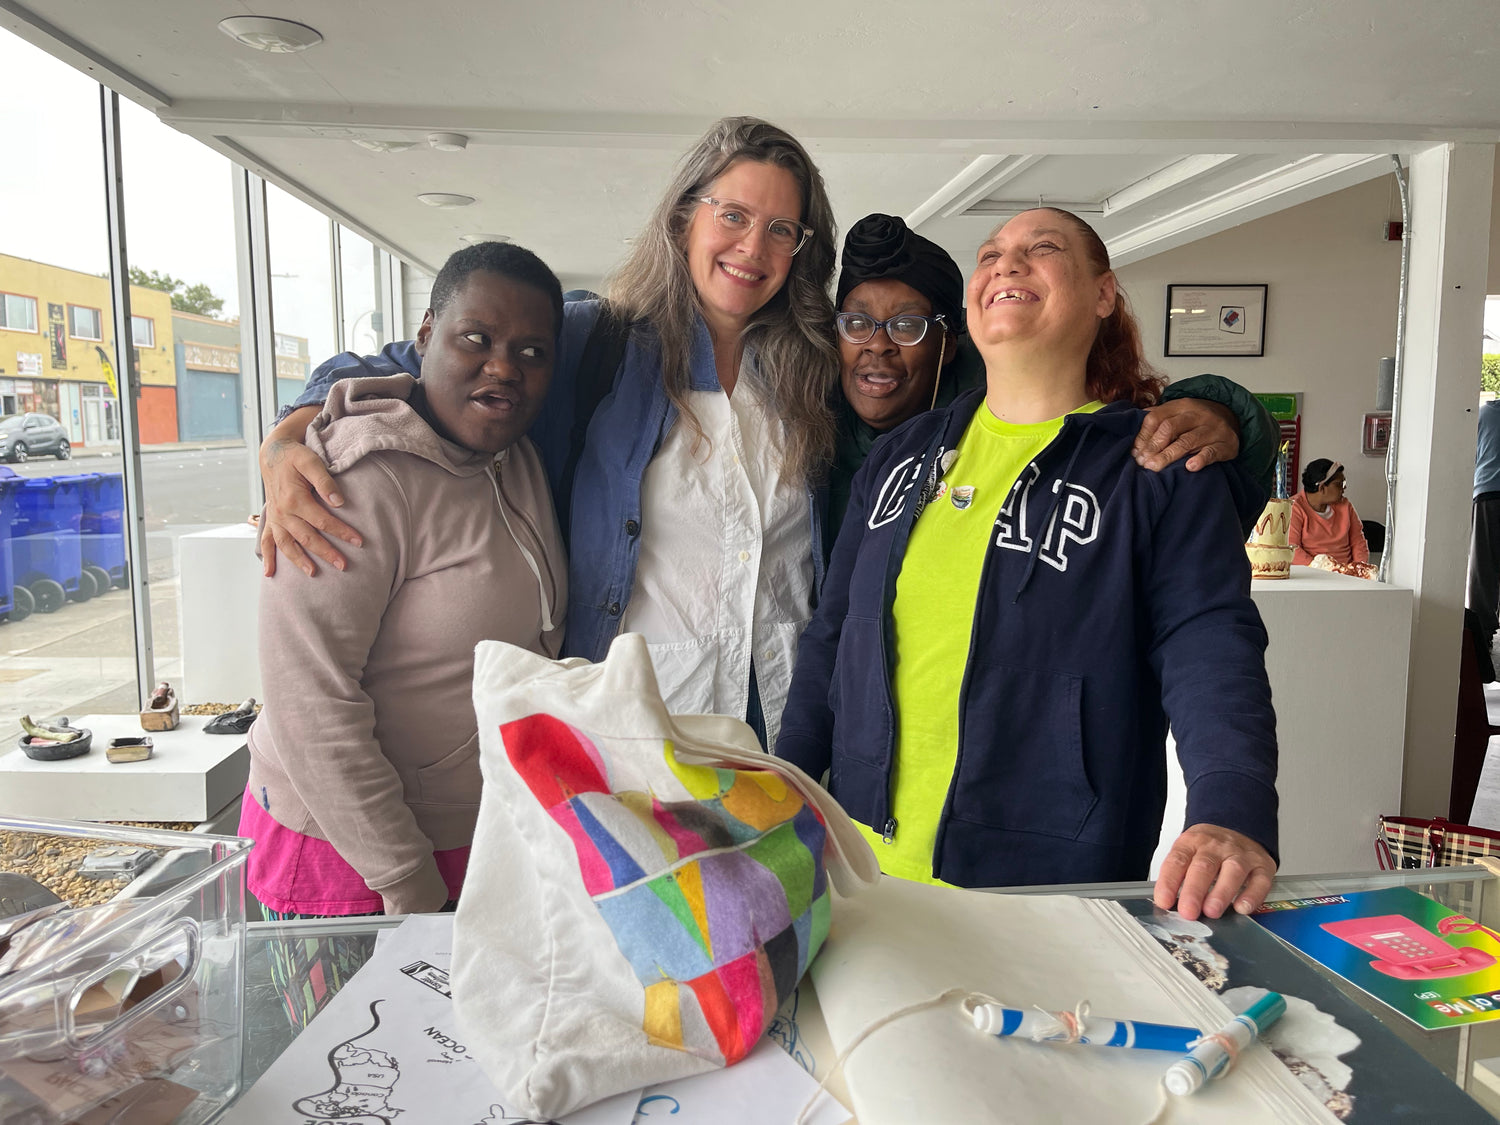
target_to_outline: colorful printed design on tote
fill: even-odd
[[[658,743],[670,776],[647,789],[613,789],[609,771],[591,736],[549,715],[536,715],[500,726],[510,764],[574,844],[584,885],[645,990],[643,1029],[652,1043],[728,1064],[743,1058],[754,1046],[828,935],[830,901],[821,858],[827,830],[817,811],[775,772],[681,764],[670,742]]]

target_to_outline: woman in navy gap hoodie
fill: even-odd
[[[1158,474],[1137,466],[1131,451],[1144,408],[1155,402],[1163,380],[1144,363],[1138,332],[1096,232],[1069,212],[1044,207],[1016,216],[982,245],[967,289],[968,329],[986,363],[987,385],[895,429],[875,446],[856,478],[816,616],[803,636],[776,753],[820,777],[870,836],[888,874],[975,887],[1144,879],[1161,829],[1166,789],[1165,739],[1170,721],[1187,782],[1187,819],[1157,880],[1156,901],[1191,917],[1259,907],[1276,868],[1276,746],[1262,623],[1252,600],[1235,501],[1253,503],[1254,483],[1233,464],[1189,474],[1179,463]]]

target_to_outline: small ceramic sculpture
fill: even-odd
[[[123,737],[112,739],[106,750],[106,759],[113,764],[137,762],[150,759],[154,752],[154,743],[150,736],[142,737]]]
[[[1274,498],[1269,501],[1257,522],[1250,541],[1245,546],[1251,565],[1252,579],[1285,579],[1289,577],[1294,552],[1288,538],[1292,502],[1288,499]]]
[[[89,752],[91,744],[91,731],[70,727],[66,716],[57,723],[34,723],[28,715],[21,718],[21,724],[25,733],[19,741],[19,745],[28,758],[38,761],[60,761],[82,756]]]
[[[254,722],[257,714],[255,698],[247,698],[236,710],[215,717],[204,728],[205,733],[214,734],[244,734]]]
[[[176,729],[180,721],[180,713],[178,701],[175,691],[167,681],[158,683],[148,702],[148,708],[140,712],[141,725],[144,730],[152,732],[164,732]]]

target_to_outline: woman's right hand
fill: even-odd
[[[320,409],[309,405],[292,412],[268,434],[260,450],[259,461],[266,494],[266,508],[260,524],[260,548],[266,577],[275,575],[277,550],[311,577],[318,571],[309,553],[342,571],[347,561],[326,537],[331,536],[357,547],[363,544],[357,532],[327,510],[342,506],[343,500],[323,462],[302,442],[307,427]]]

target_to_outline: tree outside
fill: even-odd
[[[189,285],[184,281],[156,271],[146,271],[132,265],[129,270],[131,284],[168,293],[173,310],[217,318],[224,305],[224,299],[216,296],[206,284],[201,283]]]
[[[1482,356],[1482,368],[1481,383],[1482,391],[1494,395],[1500,396],[1500,353],[1487,353]]]

